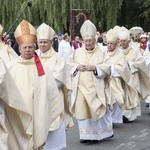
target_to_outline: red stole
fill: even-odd
[[[144,50],[146,49],[147,45],[147,43],[140,43],[140,48]]]
[[[42,64],[39,57],[38,56],[36,52],[34,54],[34,58],[37,70],[39,76],[41,76],[45,74]]]

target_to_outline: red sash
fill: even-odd
[[[38,74],[38,76],[41,76],[45,74],[42,64],[36,52],[34,54],[34,58],[37,70]]]

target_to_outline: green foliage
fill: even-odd
[[[123,1],[120,13],[118,16],[118,21],[116,21],[120,24],[118,25],[122,25],[125,26],[130,29],[131,27],[136,26],[141,26],[144,30],[145,31],[150,31],[150,25],[149,27],[150,21],[149,22],[150,14],[150,0],[143,0],[145,1],[139,0],[123,0]]]
[[[37,27],[38,26],[42,23],[44,22],[48,24],[55,29],[56,32],[61,32],[68,31],[69,29],[69,21],[70,23],[69,16],[69,10],[72,9],[91,9],[92,11],[92,20],[97,27],[98,31],[104,31],[109,29],[113,27],[117,24],[118,18],[119,15],[120,17],[120,10],[122,6],[123,0],[32,0],[32,7],[30,8],[28,7],[20,17],[17,21],[15,25],[12,29],[12,31],[14,31],[16,27],[22,19],[24,19],[28,20],[32,24]],[[0,0],[0,7],[1,13],[0,18],[0,22],[5,28],[6,32],[9,28],[19,16],[23,11],[26,6],[28,1],[26,0]],[[141,18],[145,18],[149,19],[150,9],[150,0],[143,0],[145,1],[137,0],[126,0],[128,5],[129,1],[136,4],[137,6],[141,6],[140,9],[141,9],[140,13],[138,17]],[[132,24],[131,20],[130,20],[126,18],[126,20],[130,22],[130,24]]]
[[[136,5],[141,6],[139,7],[143,10],[141,14],[140,13],[140,17],[148,19],[150,18],[150,0],[145,0],[143,1],[139,0],[135,0],[135,4],[138,4]]]

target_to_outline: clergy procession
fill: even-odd
[[[101,149],[100,142],[106,139],[113,140],[115,135],[114,130],[114,125],[119,124],[120,128],[124,124],[129,124],[129,127],[142,116],[141,109],[141,102],[145,104],[144,109],[150,110],[150,32],[146,32],[140,27],[136,26],[128,29],[123,26],[115,26],[109,30],[103,33],[99,32],[94,24],[89,20],[84,21],[80,29],[81,38],[77,36],[71,41],[68,33],[62,34],[56,34],[55,30],[49,25],[43,22],[36,28],[28,21],[23,19],[17,26],[14,32],[14,36],[17,46],[16,50],[13,46],[11,42],[5,34],[5,29],[0,24],[0,150],[52,150],[71,149],[67,144],[67,135],[68,129],[71,134],[76,122],[78,131],[74,134],[78,134],[79,139],[76,139],[79,145],[92,145],[93,149],[95,144],[99,143],[99,149]],[[128,132],[130,132],[130,128],[128,128]],[[122,134],[120,130],[119,134]]]

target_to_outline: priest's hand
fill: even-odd
[[[86,71],[86,65],[78,65],[77,67],[77,71]]]
[[[86,70],[87,71],[96,71],[96,66],[94,65],[87,65],[85,66]]]

